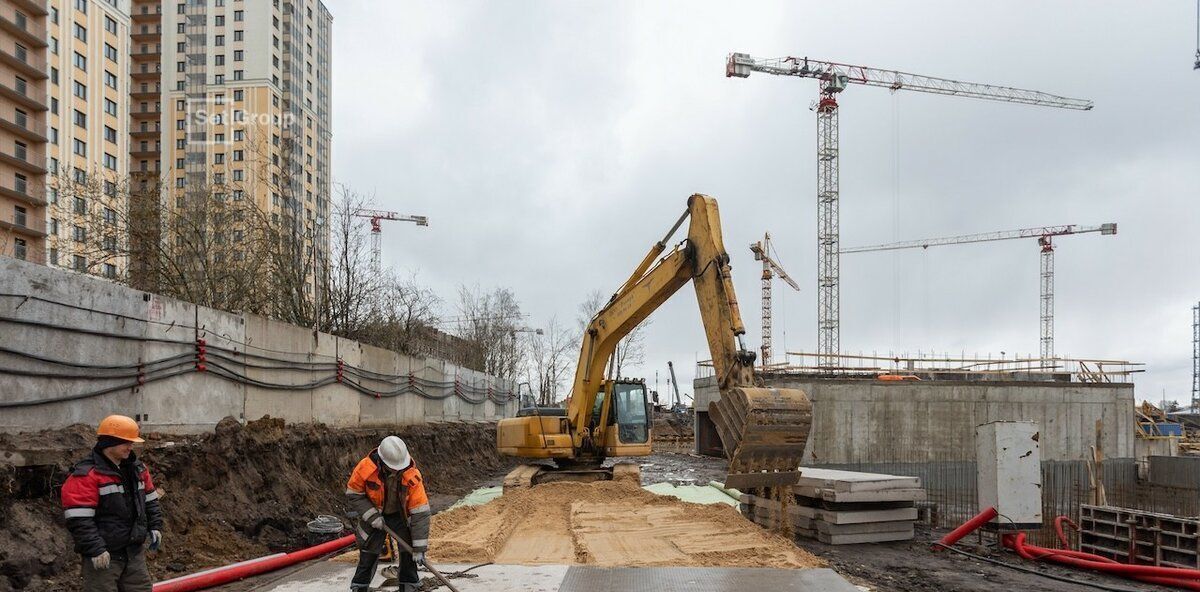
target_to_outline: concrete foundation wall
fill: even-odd
[[[40,361],[29,356],[89,365],[132,365],[195,352],[195,338],[204,338],[210,346],[234,350],[226,361],[209,356],[208,365],[223,365],[254,380],[300,385],[331,376],[332,370],[297,371],[250,367],[277,363],[252,357],[257,354],[294,362],[334,364],[340,356],[346,366],[395,377],[392,382],[360,379],[366,389],[394,390],[405,375],[450,386],[425,389],[441,399],[428,399],[411,392],[390,397],[366,395],[337,383],[310,389],[276,389],[233,382],[211,370],[202,373],[181,366],[182,374],[141,386],[75,400],[18,407],[0,407],[0,431],[13,432],[60,427],[76,423],[94,424],[108,414],[119,413],[138,418],[147,429],[182,433],[209,430],[226,415],[250,421],[269,414],[293,422],[321,422],[344,427],[447,421],[489,420],[516,415],[517,401],[507,397],[513,386],[477,371],[457,367],[443,360],[412,357],[253,315],[227,313],[134,290],[98,279],[6,258],[0,258],[0,403],[51,400],[127,384],[137,379],[104,377],[137,371],[83,369]],[[116,334],[120,337],[62,330],[63,325],[86,332]],[[493,393],[469,395],[470,402],[454,393]],[[70,376],[49,379],[46,374]]]
[[[1060,382],[970,381],[919,381],[888,382],[856,379],[766,378],[767,387],[799,388],[808,394],[814,405],[813,429],[805,452],[805,464],[816,465],[897,462],[916,463],[974,459],[975,426],[994,421],[1035,421],[1039,426],[1042,459],[1047,461],[1082,460],[1090,455],[1090,446],[1097,445],[1107,458],[1134,458],[1134,393],[1133,384],[1091,384]],[[719,398],[714,377],[696,379],[694,385],[697,410],[707,410],[708,403]],[[715,443],[701,441],[707,430],[697,427],[697,451]]]

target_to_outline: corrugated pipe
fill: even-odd
[[[1003,536],[1002,543],[1017,552],[1021,557],[1031,561],[1048,560],[1074,567],[1116,575],[1165,586],[1200,591],[1200,570],[1140,565],[1122,564],[1108,558],[1078,551],[1051,549],[1025,544],[1026,534],[1022,532]]]
[[[201,590],[269,572],[316,558],[342,549],[354,543],[355,535],[348,536],[290,553],[273,555],[209,570],[158,583],[153,586],[153,592],[191,592]]]
[[[997,511],[994,507],[989,507],[955,529],[943,537],[939,542],[942,545],[949,547],[995,518],[999,515]],[[934,544],[933,550],[936,551],[942,548]]]

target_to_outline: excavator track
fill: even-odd
[[[752,489],[795,485],[800,475],[799,470],[812,424],[812,404],[804,391],[796,389],[750,388],[732,388],[722,393],[720,400],[709,404],[709,414],[716,427],[729,463],[729,472],[724,485],[729,488]]]
[[[589,482],[611,480],[628,480],[640,485],[640,466],[635,463],[618,463],[608,468],[574,468],[564,469],[542,464],[523,464],[515,468],[506,475],[503,482],[503,491],[517,488],[526,488],[543,483],[564,481],[581,482]]]

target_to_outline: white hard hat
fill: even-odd
[[[380,456],[384,463],[394,470],[399,470],[407,467],[411,460],[407,447],[403,440],[396,436],[387,436],[381,443],[378,448]]]

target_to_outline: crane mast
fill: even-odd
[[[1036,238],[1039,246],[1040,271],[1039,324],[1039,355],[1044,360],[1054,359],[1054,237],[1090,233],[1098,233],[1102,235],[1116,235],[1117,223],[1105,223],[1091,226],[1068,225],[1041,227],[916,240],[848,248],[841,251],[842,254],[921,248],[926,249],[931,247],[1030,238]]]
[[[1090,110],[1094,106],[1091,101],[1060,96],[1033,90],[966,82],[862,66],[792,57],[761,59],[742,53],[732,53],[726,60],[726,77],[746,78],[753,72],[818,79],[820,95],[815,109],[817,116],[817,243],[818,365],[829,372],[835,370],[839,364],[840,344],[840,328],[839,109],[836,96],[852,84],[881,87],[893,92],[903,90],[1013,103],[1078,110]]]
[[[761,313],[762,341],[761,352],[762,356],[761,363],[764,369],[772,363],[772,279],[776,274],[796,291],[800,291],[800,287],[775,260],[770,257],[771,247],[769,233],[764,233],[764,240],[749,244],[756,260],[762,261],[763,271],[761,278],[761,290],[762,296]]]

